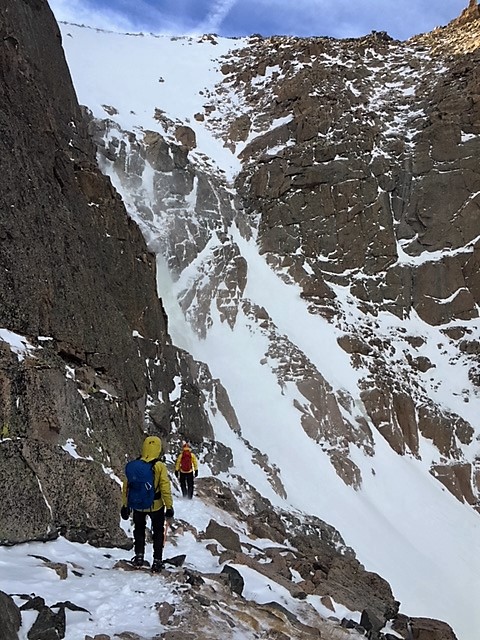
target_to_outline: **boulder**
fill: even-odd
[[[0,592],[0,627],[2,630],[2,640],[18,640],[18,633],[22,623],[21,614],[20,610],[11,597],[7,594],[1,591]]]
[[[241,546],[238,534],[228,527],[219,524],[211,519],[205,531],[204,537],[208,539],[215,539],[226,549],[238,552],[241,552]]]

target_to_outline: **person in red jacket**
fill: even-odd
[[[178,455],[175,466],[175,475],[180,481],[180,485],[183,497],[186,497],[192,500],[194,487],[194,480],[198,475],[198,460],[191,450],[189,443],[185,442],[182,449],[182,452]]]

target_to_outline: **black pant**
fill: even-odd
[[[194,475],[193,471],[189,473],[180,472],[180,485],[183,497],[187,497],[191,500],[193,496],[194,484]]]
[[[133,511],[134,535],[134,547],[135,555],[144,555],[145,547],[146,519],[148,514],[151,520],[153,543],[153,560],[162,560],[164,540],[164,516],[165,512],[163,507],[153,512]]]

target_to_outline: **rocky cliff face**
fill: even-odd
[[[467,364],[470,381],[478,388],[477,330],[479,281],[478,245],[479,175],[477,166],[479,119],[476,53],[452,55],[454,41],[461,38],[478,43],[479,27],[478,8],[442,32],[444,46],[439,48],[434,35],[404,43],[393,42],[383,33],[355,41],[258,41],[224,67],[228,82],[234,82],[252,111],[250,129],[257,130],[266,125],[259,118],[281,123],[265,135],[256,137],[242,152],[245,168],[239,179],[239,190],[245,194],[247,211],[259,213],[259,243],[271,264],[300,285],[313,313],[325,314],[345,330],[340,345],[351,355],[353,366],[369,370],[363,379],[361,397],[370,419],[397,452],[418,455],[418,433],[432,439],[444,458],[432,471],[461,499],[477,506],[478,488],[475,466],[464,461],[460,449],[472,442],[473,428],[464,420],[437,406],[423,380],[434,364],[421,355],[421,337],[404,335],[400,342],[413,341],[418,354],[407,355],[402,374],[392,373],[392,337],[376,335],[374,317],[385,310],[403,319],[415,314],[428,325],[441,326],[446,340],[456,351],[455,359],[470,352]],[[339,304],[338,289],[346,288],[361,307],[363,317],[352,324]],[[252,78],[265,74],[265,81],[252,83]],[[434,55],[429,48],[434,41],[437,45]],[[268,77],[265,69],[276,69]]]
[[[210,426],[200,419],[204,412],[194,391],[192,360],[170,345],[165,314],[156,292],[155,263],[137,226],[127,215],[123,204],[108,179],[98,170],[94,148],[76,98],[64,57],[59,30],[46,2],[38,0],[6,1],[0,19],[0,120],[1,124],[0,161],[2,184],[0,199],[0,415],[1,434],[0,471],[2,490],[0,541],[6,543],[56,536],[60,531],[71,538],[106,544],[125,540],[118,526],[118,481],[126,456],[137,454],[147,419],[150,429],[165,436],[178,414],[188,412],[197,430],[196,440],[212,435]],[[174,377],[190,383],[193,393],[171,405],[169,395],[175,388]]]

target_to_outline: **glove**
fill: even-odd
[[[121,511],[121,518],[124,520],[128,520],[130,516],[130,508],[126,506],[122,506]]]
[[[194,474],[195,478],[198,477],[198,470],[195,470]]]
[[[165,518],[168,519],[172,519],[174,516],[174,511],[173,507],[171,508],[167,508],[165,512]]]
[[[180,475],[180,473],[177,469],[175,472],[175,475],[177,479],[178,479]]]

